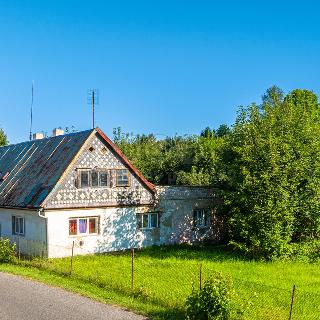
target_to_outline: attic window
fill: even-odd
[[[101,152],[102,154],[106,154],[107,153],[107,149],[104,147],[102,147]]]
[[[129,173],[127,169],[118,169],[116,172],[116,185],[119,187],[126,187],[130,185],[129,177]]]
[[[93,152],[95,149],[91,146],[89,149],[90,152]]]
[[[87,188],[94,187],[92,188],[103,187],[108,187],[109,185],[109,179],[110,181],[109,175],[107,171],[102,169],[96,169],[92,170],[88,169],[83,169],[79,171],[79,175],[78,177],[79,185],[78,183],[79,188]]]

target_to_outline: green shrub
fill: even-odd
[[[292,246],[292,254],[291,259],[294,260],[306,262],[311,263],[319,262],[320,260],[320,240],[308,240],[310,241],[306,241],[298,243],[294,243],[290,246]]]
[[[192,294],[187,298],[186,305],[186,311],[187,319],[194,320],[220,320],[239,319],[242,313],[240,309],[236,308],[234,301],[231,300],[235,295],[231,276],[223,277],[221,273],[216,273],[207,280],[206,280],[201,290],[193,290]]]
[[[15,258],[15,251],[16,247],[15,243],[12,244],[9,239],[0,238],[0,263],[4,263],[13,262]]]

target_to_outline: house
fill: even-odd
[[[153,245],[200,241],[214,237],[214,224],[213,189],[202,187],[158,187],[149,182],[130,162],[100,129],[95,129],[65,135],[62,130],[55,129],[52,137],[45,138],[40,134],[34,134],[34,140],[13,145],[0,147],[0,236],[9,238],[16,243],[19,251],[24,254],[57,257],[69,256],[73,246],[75,254],[84,254],[113,251]]]

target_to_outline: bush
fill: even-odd
[[[320,240],[309,240],[311,241],[307,241],[298,243],[294,243],[290,246],[292,246],[292,254],[291,259],[294,260],[306,262],[311,263],[320,261]]]
[[[235,294],[231,277],[223,277],[221,273],[216,273],[207,280],[206,280],[201,290],[193,290],[192,294],[187,298],[186,305],[186,309],[187,319],[194,320],[220,320],[239,319],[242,313],[240,309],[236,307],[232,299]]]
[[[0,238],[0,263],[4,263],[13,262],[15,258],[15,253],[16,245],[11,243],[9,239],[6,239]]]

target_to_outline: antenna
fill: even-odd
[[[87,103],[91,105],[92,105],[92,127],[95,128],[95,106],[99,104],[99,90],[97,89],[89,89],[87,93]]]
[[[32,139],[32,135],[33,119],[33,110],[34,94],[34,81],[32,81],[31,95],[31,99],[30,114],[30,131],[29,138],[31,142]]]

